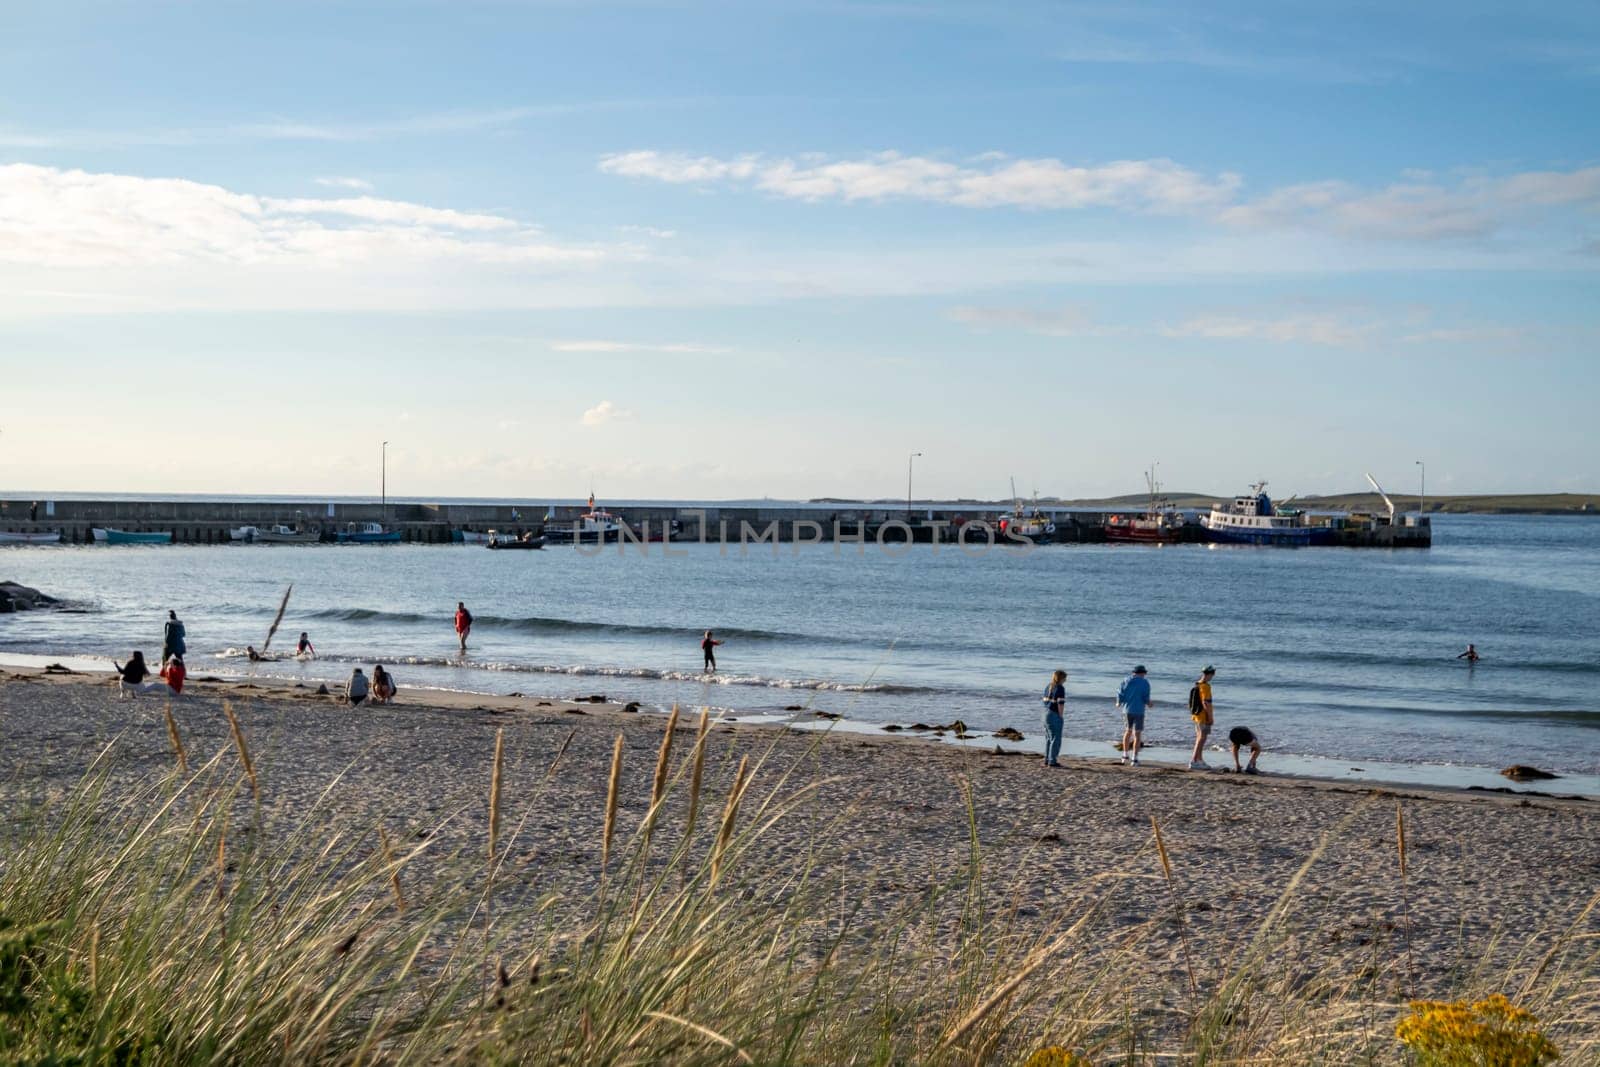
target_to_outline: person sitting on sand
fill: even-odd
[[[117,664],[113,659],[113,664],[119,676],[118,688],[120,697],[135,698],[139,690],[152,687],[147,681],[151,673],[149,670],[141,650],[135,650],[127,664]]]
[[[1120,686],[1117,696],[1117,707],[1123,711],[1125,716],[1125,728],[1122,741],[1122,764],[1132,763],[1135,767],[1140,765],[1138,752],[1142,742],[1146,709],[1153,705],[1146,667],[1138,664]]]
[[[397,688],[392,675],[379,663],[374,668],[371,683],[372,700],[374,704],[391,704],[397,692]]]
[[[706,630],[701,645],[704,658],[704,672],[713,673],[717,670],[714,648],[724,643],[723,641],[714,639],[712,631]]]
[[[1227,736],[1230,742],[1235,772],[1257,774],[1257,761],[1262,751],[1258,738],[1249,728],[1241,725],[1233,727]],[[1248,748],[1250,752],[1249,764],[1241,769],[1239,758],[1241,748]]]
[[[1053,673],[1042,698],[1046,708],[1045,721],[1046,737],[1044,766],[1049,767],[1061,767],[1058,758],[1062,742],[1064,730],[1065,681],[1068,675],[1064,670],[1057,669]]]
[[[360,668],[356,666],[347,682],[345,698],[346,704],[353,707],[359,705],[367,698],[369,690],[368,680]]]
[[[308,633],[303,631],[299,636],[296,651],[297,656],[303,658],[316,658],[316,651],[308,636]]]
[[[174,695],[181,695],[186,679],[186,667],[182,657],[178,655],[172,655],[163,666],[160,675],[170,688]]]
[[[1459,659],[1463,659],[1467,660],[1469,664],[1477,662],[1480,657],[1477,652],[1474,644],[1469,643],[1466,650],[1455,658]]]

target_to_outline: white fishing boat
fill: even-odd
[[[588,501],[589,510],[571,521],[563,522],[555,519],[553,507],[546,515],[543,533],[544,539],[552,543],[610,543],[619,539],[624,523],[620,515],[598,508],[592,493]]]
[[[1276,506],[1265,491],[1266,481],[1254,483],[1248,494],[1238,496],[1230,503],[1217,503],[1200,521],[1210,542],[1295,547],[1327,542],[1332,533],[1331,527],[1321,526],[1314,528],[1307,523],[1304,511]]]
[[[53,544],[60,542],[61,536],[60,531],[30,531],[26,532],[14,531],[0,531],[0,545],[7,545],[18,544],[22,545]]]

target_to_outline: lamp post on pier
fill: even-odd
[[[380,481],[381,505],[383,524],[387,525],[388,517],[386,499],[386,455],[387,443],[386,439],[381,445],[381,458]]]
[[[1425,472],[1426,470],[1424,461],[1418,460],[1414,462],[1419,468],[1419,514],[1424,513],[1425,501]]]
[[[908,456],[908,475],[907,504],[908,522],[910,518],[912,510],[912,483],[914,459],[923,455],[921,451],[911,452]]]

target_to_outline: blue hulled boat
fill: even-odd
[[[1231,503],[1215,505],[1200,521],[1209,542],[1295,547],[1325,543],[1332,535],[1332,529],[1307,525],[1303,512],[1276,508],[1265,490],[1265,481],[1253,485],[1249,494],[1236,497]]]

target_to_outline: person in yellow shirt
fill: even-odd
[[[1205,770],[1209,769],[1203,758],[1204,746],[1213,726],[1213,703],[1211,682],[1215,673],[1214,666],[1206,665],[1191,694],[1190,705],[1191,717],[1196,726],[1196,738],[1189,766],[1190,770]]]

